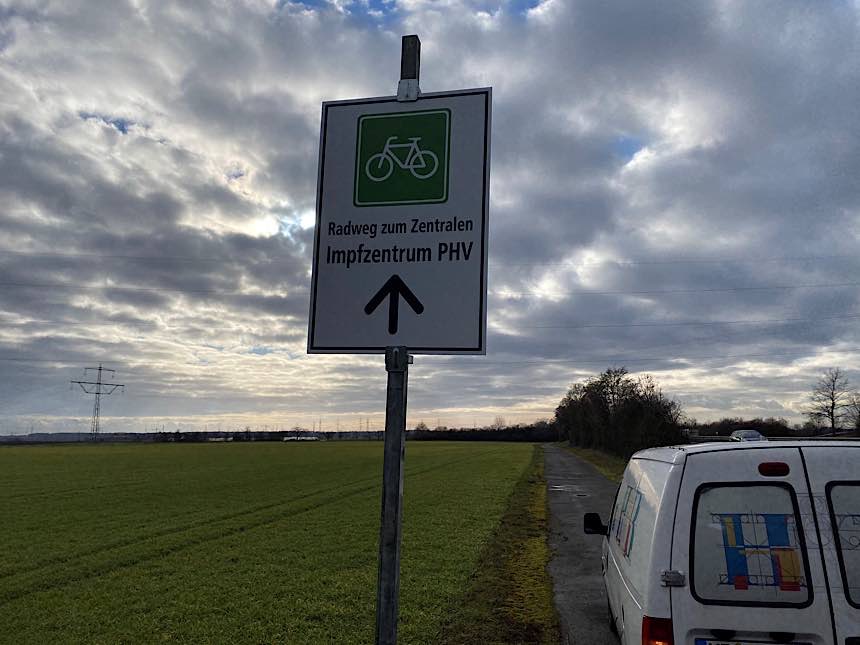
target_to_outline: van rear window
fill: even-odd
[[[860,608],[860,482],[832,482],[826,487],[833,531],[836,538],[837,553],[842,571],[842,577],[846,595],[850,603],[855,607]]]
[[[690,555],[691,589],[697,601],[708,604],[778,606],[806,606],[811,603],[809,571],[803,534],[799,527],[797,502],[793,490],[786,484],[731,483],[727,484],[706,484],[699,487],[694,500]]]

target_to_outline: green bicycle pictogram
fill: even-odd
[[[451,112],[447,109],[400,112],[359,116],[356,148],[354,202],[356,206],[438,203],[446,201],[448,196]]]

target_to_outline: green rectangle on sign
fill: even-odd
[[[450,148],[450,109],[359,116],[356,152],[354,202],[356,206],[370,206],[445,202],[448,197],[448,179]]]

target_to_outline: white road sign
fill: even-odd
[[[424,94],[415,102],[398,102],[394,97],[323,103],[308,349],[310,353],[382,353],[387,346],[406,346],[411,353],[478,354],[486,353],[486,286],[491,88]]]

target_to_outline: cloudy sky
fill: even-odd
[[[860,5],[856,1],[722,0],[713,2],[420,0],[186,2],[0,1],[0,433],[88,428],[92,398],[68,387],[85,367],[105,363],[127,390],[103,401],[104,429],[260,426],[383,427],[385,376],[382,358],[305,354],[321,101],[394,94],[399,73],[400,36],[416,32],[422,40],[421,90],[494,87],[487,357],[418,357],[410,372],[409,423],[479,426],[502,414],[509,422],[549,417],[569,384],[612,365],[649,373],[699,421],[729,415],[781,416],[799,422],[810,385],[824,368],[840,365],[860,387]]]

